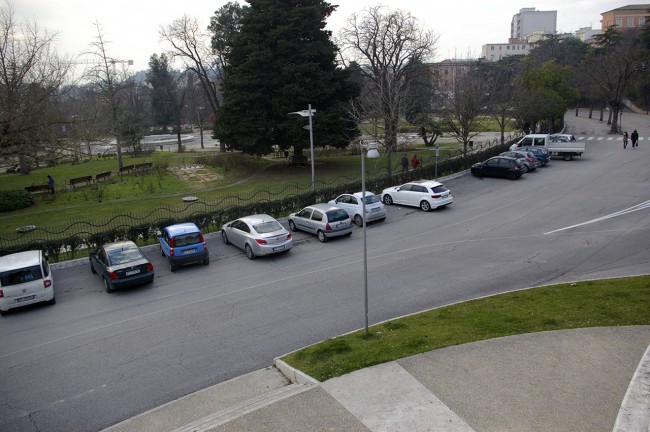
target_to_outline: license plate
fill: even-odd
[[[281,251],[285,249],[285,246],[277,246],[279,247],[275,247],[271,250],[278,252],[276,251]]]
[[[136,274],[138,274],[142,271],[140,269],[136,269],[134,270],[127,271],[126,270],[125,275],[128,276]]]
[[[381,209],[379,208],[373,208],[372,207],[371,212],[377,212]]]
[[[36,295],[33,295],[29,296],[18,298],[14,301],[17,303],[21,303],[27,301],[32,300],[36,298]]]
[[[184,255],[191,254],[195,253],[196,251],[196,249],[186,249],[188,250],[184,250],[182,254]]]

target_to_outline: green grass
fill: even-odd
[[[362,368],[445,347],[498,337],[542,331],[602,326],[650,325],[650,276],[635,277],[557,285],[524,290],[456,304],[370,327],[368,337],[361,331],[334,338],[293,353],[283,358],[288,364],[321,381],[342,375]]]

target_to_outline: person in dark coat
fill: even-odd
[[[408,168],[409,164],[408,158],[406,153],[404,153],[401,159],[402,171],[402,173],[407,172],[408,172]]]
[[[637,130],[635,129],[630,136],[632,145],[633,148],[638,147],[638,140],[639,136]]]
[[[626,149],[628,142],[628,134],[626,130],[623,135],[623,143],[624,149]]]

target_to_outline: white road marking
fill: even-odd
[[[552,234],[561,231],[590,224],[611,218],[623,215],[637,211],[646,209],[650,208],[650,200],[645,202],[641,203],[627,209],[594,219],[578,224],[558,229],[553,231],[547,232],[544,234]]]

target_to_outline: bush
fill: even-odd
[[[15,190],[13,191],[0,191],[0,212],[8,212],[33,206],[35,203],[34,197],[28,192],[23,190]]]

